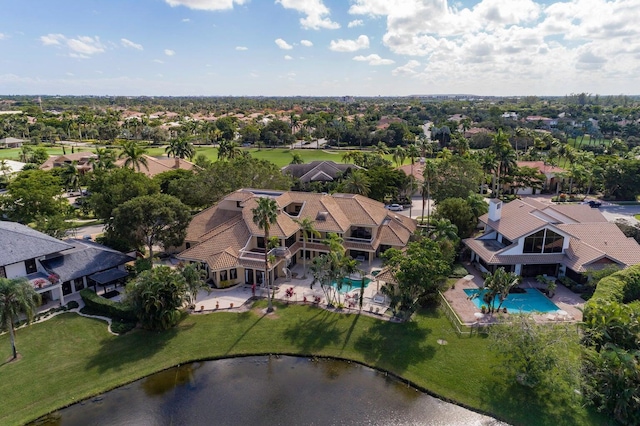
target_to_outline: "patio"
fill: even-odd
[[[453,287],[444,292],[444,297],[460,319],[463,324],[469,326],[485,323],[489,323],[495,319],[495,315],[504,315],[506,314],[483,315],[482,313],[468,297],[464,290],[467,289],[477,289],[482,288],[484,281],[480,272],[466,263],[465,267],[470,274],[466,277],[462,278],[457,281]],[[536,322],[544,323],[548,323],[561,321],[566,322],[578,322],[582,321],[582,313],[581,309],[584,305],[585,301],[562,285],[558,284],[554,295],[550,300],[560,309],[555,313],[549,313],[533,314],[532,316]],[[520,285],[520,287],[527,288],[539,288],[542,286],[532,278],[525,278]]]

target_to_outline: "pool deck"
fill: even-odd
[[[495,322],[497,315],[505,316],[505,314],[498,314],[481,316],[481,312],[468,297],[464,290],[467,289],[478,289],[482,287],[484,281],[480,272],[466,263],[465,267],[470,274],[466,277],[458,280],[454,286],[443,293],[445,298],[457,314],[463,324],[470,326],[485,323]],[[555,294],[550,300],[561,310],[567,314],[550,313],[534,314],[532,316],[536,322],[543,323],[570,322],[578,322],[582,321],[582,313],[580,309],[584,306],[585,301],[562,285],[558,283]],[[542,287],[533,278],[525,278],[520,286],[526,288],[537,288]]]

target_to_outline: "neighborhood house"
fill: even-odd
[[[195,216],[189,226],[183,250],[177,257],[183,261],[199,263],[207,272],[209,280],[217,287],[224,287],[238,283],[259,284],[264,283],[264,254],[266,249],[265,234],[253,221],[252,209],[257,206],[257,199],[261,197],[272,197],[278,205],[277,220],[270,228],[269,237],[277,237],[280,245],[269,252],[275,261],[271,262],[269,272],[275,278],[289,274],[291,268],[304,258],[311,259],[329,250],[323,242],[331,232],[345,240],[343,244],[349,255],[355,259],[369,264],[385,250],[392,247],[399,248],[405,247],[416,227],[414,220],[386,210],[383,204],[360,195],[346,194],[327,194],[246,189],[241,189],[227,196],[216,205],[207,209]],[[298,222],[308,218],[320,235],[308,235],[305,252],[303,232]]]
[[[615,223],[609,223],[599,211],[586,205],[546,205],[533,200],[515,200],[507,204],[491,199],[488,213],[480,217],[480,221],[484,226],[484,232],[480,237],[465,239],[464,244],[471,250],[471,260],[482,272],[494,272],[497,268],[502,267],[524,277],[534,277],[540,275],[557,277],[566,276],[579,283],[586,281],[586,271],[599,270],[611,264],[621,268],[640,263],[640,245],[632,238],[626,237]]]

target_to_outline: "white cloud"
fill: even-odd
[[[52,46],[65,47],[69,50],[68,55],[69,57],[86,59],[95,54],[104,52],[106,48],[100,41],[99,37],[83,36],[79,36],[76,38],[68,38],[61,34],[49,34],[40,37],[40,41],[46,46]]]
[[[379,56],[380,55],[375,54],[371,54],[367,56],[364,56],[360,55],[353,58],[353,60],[357,61],[368,62],[368,64],[374,66],[385,65],[389,65],[394,63],[394,61],[390,59],[384,59]]]
[[[164,64],[164,61],[163,61],[159,59],[154,59],[153,62],[160,64]]]
[[[392,70],[392,75],[397,76],[411,76],[416,74],[415,68],[421,65],[417,60],[410,60],[403,66],[398,67]]]
[[[198,10],[202,10],[213,11],[233,9],[234,4],[241,5],[245,4],[247,0],[166,0],[164,1],[172,7],[183,6],[191,9]]]
[[[350,28],[362,26],[364,25],[364,21],[359,19],[355,20],[353,20],[348,23],[348,28]]]
[[[181,21],[181,22],[186,23],[190,22],[190,19],[188,18],[183,18]]]
[[[300,44],[306,47],[312,47],[313,45],[313,43],[311,41],[307,40],[302,40],[301,39]]]
[[[293,49],[293,46],[289,44],[284,40],[280,38],[279,38],[275,40],[276,45],[281,49],[285,50],[289,50]]]
[[[350,40],[338,39],[337,41],[333,40],[330,43],[329,49],[333,51],[340,52],[354,52],[363,49],[369,48],[369,38],[365,35],[361,35],[355,40]]]
[[[168,56],[173,56],[175,55],[175,51],[170,49],[165,49],[164,52],[165,55]]]
[[[6,34],[0,33],[0,40],[4,40],[5,39],[9,37]]]
[[[276,0],[276,2],[282,5],[286,9],[292,9],[297,11],[306,15],[306,17],[299,20],[303,29],[335,29],[340,28],[340,25],[329,18],[330,10],[324,4],[322,0]]]
[[[285,55],[284,58],[286,60],[293,60],[293,57],[289,55]]]
[[[537,0],[480,0],[477,4],[467,7],[462,2],[449,0],[352,0],[349,10],[349,14],[385,19],[387,28],[381,42],[394,54],[425,58],[421,63],[410,61],[392,71],[393,75],[414,77],[433,90],[441,90],[445,87],[458,92],[476,92],[509,94],[526,92],[565,93],[584,91],[580,87],[589,87],[595,93],[599,86],[608,87],[615,81],[637,81],[637,74],[640,70],[640,11],[636,0],[556,0],[551,4]],[[595,73],[577,73],[576,70],[589,70]]]
[[[143,50],[143,46],[140,44],[135,43],[125,38],[121,38],[121,43],[124,47],[131,48],[138,50]]]
[[[244,46],[237,46],[236,45],[235,50],[240,51],[247,51],[248,49],[248,47]]]
[[[63,41],[64,43],[65,37],[61,34],[49,34],[40,37],[40,40],[45,46],[50,45],[60,45]]]

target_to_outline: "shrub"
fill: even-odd
[[[80,291],[80,294],[87,308],[91,311],[108,317],[114,319],[133,321],[136,321],[136,316],[132,308],[128,305],[121,302],[115,302],[100,296],[90,289],[87,288]]]
[[[113,333],[120,334],[118,335],[124,334],[130,331],[136,327],[136,323],[135,321],[113,320],[111,324],[111,330]]]
[[[67,310],[74,309],[78,308],[79,307],[79,303],[76,301],[70,301],[66,306]]]
[[[457,263],[453,265],[452,274],[451,272],[450,277],[455,278],[462,278],[467,275],[468,275],[468,271],[466,269],[462,264],[458,263]]]

